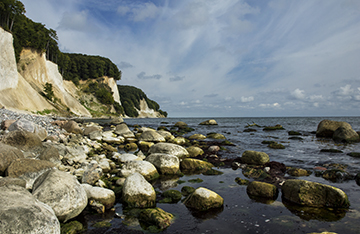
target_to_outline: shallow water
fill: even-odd
[[[191,211],[180,202],[176,204],[156,204],[162,209],[175,215],[175,222],[162,233],[292,233],[305,233],[329,231],[339,233],[360,233],[360,188],[354,180],[337,183],[330,182],[313,174],[302,179],[328,184],[342,189],[349,197],[351,205],[348,210],[319,209],[303,207],[299,207],[283,202],[281,198],[281,191],[276,201],[256,201],[249,198],[246,192],[246,186],[238,185],[235,181],[236,177],[247,179],[242,173],[241,169],[233,170],[229,168],[219,168],[225,174],[214,176],[194,175],[177,178],[167,181],[153,181],[154,188],[159,191],[170,189],[181,190],[182,186],[205,187],[216,192],[224,198],[224,205],[223,209],[202,213]],[[235,146],[226,146],[227,151],[221,153],[221,156],[231,158],[240,157],[245,150],[253,150],[266,152],[270,157],[270,161],[282,162],[287,166],[292,166],[309,169],[328,163],[337,163],[349,165],[347,171],[354,175],[360,171],[360,158],[353,158],[346,154],[350,152],[360,152],[360,143],[354,144],[336,144],[331,140],[317,139],[312,132],[316,130],[318,123],[325,118],[319,117],[293,117],[289,118],[216,118],[218,126],[202,126],[197,124],[208,119],[204,118],[178,118],[156,119],[124,119],[129,126],[136,124],[156,128],[160,126],[172,127],[177,121],[183,121],[196,130],[188,134],[200,133],[205,135],[210,132],[216,132],[224,134]],[[88,233],[116,233],[123,229],[125,221],[121,218],[115,218],[115,214],[111,214],[106,218],[112,222],[112,228],[98,229],[89,229]],[[268,131],[263,131],[262,128],[251,127],[258,130],[254,132],[243,132],[247,124],[254,123],[263,126],[273,126],[280,123],[286,130]],[[360,117],[336,117],[327,119],[349,122],[355,131],[360,131]],[[264,140],[273,140],[281,143],[287,148],[283,149],[271,149],[260,143]],[[289,140],[288,130],[302,132],[301,140]],[[320,153],[320,149],[336,148],[343,151],[343,153]],[[134,225],[126,226],[126,230],[143,230],[135,221]],[[121,204],[117,204],[115,213],[121,216],[122,212]],[[202,178],[203,182],[194,184],[187,181],[198,178]],[[177,180],[185,181],[187,182],[178,185]]]

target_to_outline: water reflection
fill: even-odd
[[[206,211],[200,211],[190,208],[188,208],[189,211],[192,216],[200,220],[202,220],[215,219],[224,209],[223,205],[222,207],[214,209],[210,209]]]

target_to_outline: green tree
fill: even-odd
[[[54,97],[53,87],[52,84],[47,82],[44,87],[44,91],[45,97],[51,101],[53,101]]]

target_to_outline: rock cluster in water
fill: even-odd
[[[242,168],[244,176],[253,179],[252,183],[236,177],[237,183],[248,185],[247,192],[250,198],[262,197],[266,199],[275,200],[281,188],[284,199],[299,205],[321,207],[346,208],[350,205],[346,194],[338,188],[302,180],[285,180],[284,175],[287,170],[292,171],[294,176],[304,176],[302,169],[289,169],[282,163],[272,162],[266,153],[253,151],[245,151],[241,158],[231,160],[219,157],[217,154],[224,145],[233,145],[222,135],[214,132],[206,137],[200,134],[188,138],[180,137],[181,133],[193,131],[184,122],[178,122],[171,130],[163,129],[158,130],[137,126],[132,131],[120,118],[105,128],[92,122],[80,124],[72,120],[56,120],[46,117],[16,113],[2,108],[0,114],[2,129],[0,148],[0,194],[5,199],[0,199],[0,233],[37,233],[36,230],[46,230],[46,233],[60,233],[60,222],[69,225],[74,222],[68,222],[87,210],[103,213],[114,208],[115,201],[120,201],[124,207],[124,215],[134,216],[143,223],[145,228],[151,231],[158,231],[167,228],[173,221],[174,215],[156,207],[157,202],[177,203],[185,195],[184,204],[190,209],[205,212],[212,209],[221,209],[225,201],[217,192],[201,187],[196,189],[184,187],[181,191],[170,190],[158,195],[150,182],[158,177],[171,175],[177,178],[183,174],[200,173],[207,175],[216,175],[222,173],[213,169],[214,165],[218,166],[231,165],[234,169]],[[119,153],[118,148],[122,148],[136,153]],[[214,121],[208,121],[200,124],[215,125]],[[202,144],[201,140],[206,138],[213,139]],[[76,221],[74,225],[80,225]]]

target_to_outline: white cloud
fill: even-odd
[[[281,108],[281,105],[278,103],[274,103],[270,104],[262,104],[258,105],[261,107],[268,108]]]
[[[90,29],[91,27],[91,25],[89,21],[88,20],[88,12],[86,11],[81,11],[79,12],[65,12],[60,22],[59,23],[59,29],[69,30],[82,31],[86,31]]]
[[[140,72],[137,76],[137,78],[142,79],[160,79],[162,76],[160,74],[150,75],[146,75],[146,73],[144,72]]]
[[[290,94],[295,98],[298,99],[305,99],[305,92],[304,90],[296,89]]]
[[[254,97],[252,96],[246,97],[242,96],[241,98],[241,102],[245,103],[246,102],[250,102],[254,101]]]
[[[155,18],[156,17],[160,14],[161,10],[161,9],[157,7],[154,3],[150,2],[147,2],[143,3],[134,3],[129,6],[125,6],[123,5],[118,7],[117,9],[117,13],[122,16],[124,16],[128,15],[131,20],[135,22],[140,22]]]

